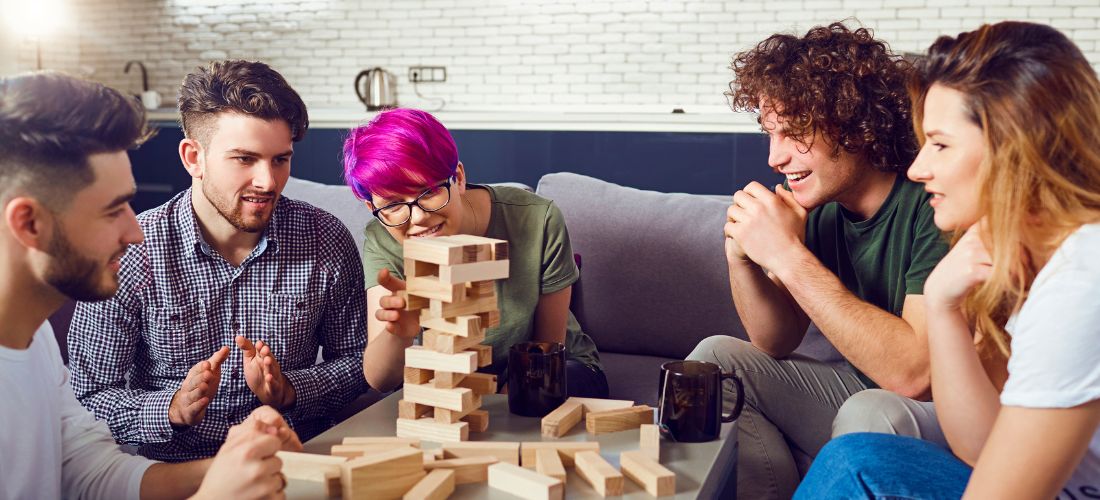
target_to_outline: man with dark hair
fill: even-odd
[[[908,399],[929,397],[930,367],[924,325],[923,282],[948,248],[934,224],[928,195],[903,174],[917,152],[905,83],[910,67],[865,29],[852,30],[839,23],[811,29],[803,38],[779,33],[734,58],[730,97],[736,110],[756,112],[770,141],[769,166],[786,177],[786,184],[771,189],[754,182],[734,194],[724,230],[732,296],[750,341],[725,336],[710,337],[699,344],[688,358],[716,362],[744,380],[746,406],[737,424],[739,434],[738,489],[740,498],[789,498],[799,481],[793,452],[813,457],[830,437],[839,407],[855,393],[880,386],[899,403],[885,424],[910,435],[939,432],[929,406]],[[795,355],[811,320],[847,361],[847,366],[835,366]],[[836,421],[839,428],[860,427],[868,423]],[[864,409],[871,411],[883,398],[868,398]]]
[[[68,298],[95,302],[110,298],[119,287],[118,264],[128,245],[140,244],[143,236],[128,203],[136,191],[126,150],[141,143],[148,134],[143,111],[133,100],[110,88],[59,74],[41,73],[0,79],[0,267],[0,402],[0,498],[157,498],[190,496],[198,491],[196,498],[262,498],[277,494],[285,484],[275,452],[281,447],[300,450],[298,439],[276,412],[264,406],[253,413],[248,422],[230,429],[228,438],[214,459],[180,464],[160,464],[122,452],[103,423],[97,421],[76,401],[51,328],[45,320]]]
[[[141,455],[171,462],[211,456],[232,426],[261,404],[273,406],[306,439],[332,426],[332,415],[367,389],[361,366],[365,340],[365,305],[361,264],[350,232],[335,217],[313,206],[279,196],[289,177],[294,143],[303,137],[309,124],[305,104],[278,72],[259,62],[223,61],[186,75],[180,90],[179,105],[185,138],[179,144],[179,154],[193,187],[137,217],[146,236],[144,243],[132,246],[121,261],[121,289],[114,299],[101,303],[78,303],[70,333],[70,354],[76,398],[109,425],[117,441],[137,445]],[[325,361],[316,364],[319,346]]]

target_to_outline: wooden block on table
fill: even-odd
[[[403,391],[404,400],[433,407],[453,410],[464,413],[477,408],[474,404],[474,394],[470,389],[462,388],[444,389],[428,384],[405,384]]]
[[[423,471],[422,454],[420,450],[406,446],[399,449],[370,455],[348,461],[342,464],[341,479],[344,499],[400,498],[427,474]]]
[[[342,444],[332,445],[330,453],[333,456],[351,458],[356,458],[410,446],[404,444],[382,443],[372,444],[350,445]]]
[[[436,422],[431,418],[410,419],[400,418],[396,420],[396,434],[400,437],[416,437],[435,442],[445,442],[464,441],[468,440],[469,424],[465,422],[461,422],[453,424],[444,424]]]
[[[424,347],[435,351],[450,354],[454,354],[459,353],[473,346],[477,345],[485,339],[483,335],[473,335],[465,337],[456,335],[439,330],[429,329],[424,332],[423,341]]]
[[[472,352],[476,353],[477,360],[476,362],[479,368],[491,365],[492,363],[492,350],[491,346],[483,344],[478,344],[463,352]]]
[[[575,455],[576,472],[590,484],[602,497],[613,496],[619,496],[623,494],[624,476],[600,456],[598,452],[582,451]]]
[[[428,310],[430,307],[430,299],[415,295],[410,295],[405,289],[400,291],[394,292],[397,296],[401,297],[406,301],[405,311]]]
[[[536,471],[541,474],[558,479],[565,483],[567,478],[565,470],[560,457],[556,450],[545,448],[536,450]]]
[[[448,318],[466,315],[472,315],[489,312],[498,309],[497,300],[494,292],[493,296],[470,298],[465,298],[462,300],[449,303],[438,300],[431,300],[428,309],[432,317]]]
[[[641,486],[651,495],[658,497],[671,495],[675,494],[676,488],[675,484],[676,480],[675,473],[662,466],[641,450],[623,452],[620,457],[620,463],[623,474]]]
[[[416,368],[408,366],[403,367],[404,379],[404,383],[417,384],[423,384],[428,382],[434,377],[433,370]]]
[[[661,438],[658,426],[653,424],[644,424],[640,426],[640,443],[639,448],[643,453],[658,463],[660,459],[660,444]]]
[[[512,442],[466,441],[468,442],[446,443],[442,445],[445,459],[490,456],[497,458],[501,462],[519,465],[520,442]]]
[[[489,422],[489,415],[487,411],[481,409],[472,411],[461,419],[464,421],[469,423],[471,432],[484,432],[488,430]]]
[[[583,405],[579,402],[569,398],[561,405],[541,419],[541,434],[545,437],[560,437],[566,434],[581,420],[584,410]]]
[[[402,399],[398,403],[398,410],[399,418],[406,419],[418,419],[432,412],[432,407],[425,405],[416,403]]]
[[[277,451],[276,456],[283,462],[281,471],[286,478],[325,483],[326,493],[329,497],[341,495],[341,482],[342,464],[348,460],[342,457],[283,451]]]
[[[403,258],[445,266],[464,263],[464,256],[463,247],[469,244],[450,240],[446,237],[434,237],[430,238],[418,238],[405,240],[403,244]]]
[[[461,387],[460,383],[468,375],[461,373],[439,371],[435,372],[435,376],[431,381],[432,385],[438,388],[452,388]]]
[[[414,259],[404,258],[404,274],[407,281],[415,277],[434,276],[438,277],[439,271],[439,265],[427,262],[419,261]]]
[[[436,422],[451,424],[459,422],[470,413],[480,408],[482,401],[480,396],[475,394],[473,397],[473,402],[468,410],[462,411],[451,410],[446,408],[438,407],[433,407],[433,417]]]
[[[454,471],[446,469],[435,469],[430,472],[410,490],[403,496],[403,500],[443,500],[447,498],[454,492],[456,484]]]
[[[440,300],[446,302],[453,302],[465,300],[465,284],[451,284],[441,282],[437,276],[410,277],[407,283],[407,294],[411,296],[421,297],[425,299],[429,299]]]
[[[590,412],[585,415],[587,432],[595,434],[599,434],[622,431],[637,428],[644,424],[650,424],[654,423],[653,409],[646,405],[640,405],[631,408],[598,412]]]
[[[440,267],[439,272],[439,282],[450,285],[464,284],[468,282],[499,280],[508,278],[510,260],[487,260],[489,261],[467,263]]]
[[[448,354],[432,351],[421,346],[412,346],[405,349],[405,366],[436,371],[454,372],[468,374],[476,371],[478,361],[476,353],[472,355],[467,352],[455,354]]]
[[[451,319],[433,316],[429,310],[423,309],[420,314],[419,322],[422,327],[441,331],[464,337],[475,336],[480,338],[484,338],[484,329],[482,326],[482,318],[478,315],[464,315],[455,317]]]
[[[571,397],[566,401],[571,400],[581,403],[584,407],[585,413],[592,412],[598,412],[610,410],[630,408],[634,406],[634,401],[593,398]]]
[[[560,480],[510,464],[500,463],[488,467],[488,480],[490,488],[497,489],[530,500],[559,500],[564,498],[564,483]]]
[[[586,451],[592,451],[598,453],[600,449],[600,442],[592,441],[540,441],[538,442],[522,442],[520,450],[521,452],[521,463],[523,467],[534,468],[536,465],[536,452],[540,449],[553,449],[557,451],[565,467],[570,467],[574,465],[574,457],[576,453]]]
[[[390,436],[349,436],[343,438],[342,444],[347,445],[361,445],[390,444],[396,446],[404,445],[416,448],[420,448],[420,440],[413,438],[402,438]]]
[[[496,375],[477,372],[468,375],[458,383],[458,387],[470,388],[474,393],[479,395],[496,394],[498,382]]]
[[[456,484],[466,484],[486,481],[487,477],[487,467],[498,462],[497,457],[487,456],[437,460],[423,466],[426,470],[445,469],[453,470],[455,473]]]
[[[496,285],[495,280],[487,280],[483,281],[473,281],[466,284],[466,297],[484,297],[493,295],[496,290]]]

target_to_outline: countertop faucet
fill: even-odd
[[[143,92],[148,91],[149,89],[147,73],[146,68],[142,62],[135,60],[131,60],[126,63],[124,69],[124,73],[128,73],[131,67],[131,65],[136,64],[139,68],[141,72],[142,80],[142,88]]]

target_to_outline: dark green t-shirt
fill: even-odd
[[[509,241],[509,278],[497,282],[498,305],[500,313],[500,326],[487,330],[485,343],[493,347],[493,372],[500,373],[506,365],[508,348],[512,345],[533,339],[535,311],[540,296],[561,290],[575,283],[580,277],[562,214],[552,201],[518,188],[470,185],[470,189],[487,189],[491,200],[491,213],[485,237]],[[366,226],[363,254],[365,285],[368,289],[377,285],[377,272],[385,267],[399,279],[404,279],[402,246],[375,219]],[[595,344],[581,329],[573,314],[569,311],[565,344],[570,358],[602,370]]]

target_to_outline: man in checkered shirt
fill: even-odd
[[[229,427],[244,420],[254,408],[267,404],[279,410],[304,441],[332,425],[331,415],[367,389],[361,366],[365,340],[365,307],[361,264],[350,233],[335,217],[315,207],[279,196],[289,177],[293,144],[303,137],[309,124],[304,102],[279,74],[260,62],[220,61],[184,77],[179,103],[184,136],[178,151],[193,185],[163,205],[138,215],[146,240],[130,247],[121,262],[120,289],[115,298],[100,303],[78,303],[69,335],[72,379],[77,398],[110,428],[117,441],[138,446],[139,454],[162,461],[179,461],[212,456],[224,440]],[[322,348],[324,362],[315,364],[318,347]]]

